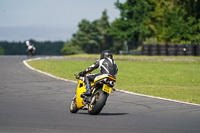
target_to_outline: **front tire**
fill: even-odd
[[[71,113],[75,113],[79,110],[76,103],[76,95],[75,95],[72,100],[70,106],[70,111]]]
[[[108,96],[109,95],[100,89],[97,89],[92,96],[91,100],[92,99],[88,106],[88,113],[92,115],[98,115],[100,113],[104,106],[106,102]]]

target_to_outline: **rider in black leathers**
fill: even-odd
[[[27,51],[30,55],[31,56],[35,55],[35,53],[36,49],[32,43],[29,42],[31,41],[26,41]]]
[[[91,89],[90,81],[94,81],[95,77],[103,74],[110,74],[115,77],[116,77],[118,70],[118,68],[113,58],[112,52],[109,50],[104,50],[101,54],[100,59],[95,62],[95,63],[83,71],[79,73],[79,76],[85,76],[85,80],[84,80],[86,87],[86,89],[87,91],[81,95],[86,96],[90,96],[91,94],[90,88]],[[96,74],[92,74],[86,75],[86,74],[91,72],[96,69],[99,68],[100,68],[100,73]]]

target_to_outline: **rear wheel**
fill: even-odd
[[[91,101],[88,106],[88,113],[92,115],[98,115],[103,108],[106,102],[108,96],[107,93],[103,92],[101,89],[97,89],[92,96]]]
[[[75,113],[79,110],[76,103],[76,95],[75,95],[72,100],[70,106],[70,111],[71,113]]]

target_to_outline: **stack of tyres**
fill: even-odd
[[[169,56],[175,56],[176,54],[176,45],[168,45],[167,52]]]
[[[200,56],[200,44],[199,44],[197,45],[196,46],[196,56]]]
[[[150,44],[150,55],[155,56],[153,55],[158,55],[158,49],[156,44],[152,44],[151,46]]]
[[[150,51],[149,53],[150,49],[150,45],[148,44],[143,44],[142,47],[142,55],[150,55]]]
[[[177,48],[176,54],[177,56],[181,56],[185,55],[186,51],[185,45],[177,45],[176,49]]]
[[[162,44],[164,45],[158,45],[158,55],[164,55],[162,56],[167,55],[167,44]]]
[[[192,56],[197,55],[195,56],[200,56],[200,44],[196,45],[190,44],[184,44],[186,45],[181,44],[177,45],[171,44],[164,44],[160,45],[152,44],[143,44],[142,47],[142,55],[161,55],[166,56],[164,55],[173,56],[184,56],[184,55],[188,56]]]
[[[195,45],[190,44],[186,44],[185,47],[184,51],[185,49],[185,55],[190,56],[194,56],[195,54]]]

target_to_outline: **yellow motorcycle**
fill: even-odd
[[[77,75],[75,75],[78,80],[78,84],[76,93],[71,102],[70,107],[70,111],[71,113],[75,113],[79,110],[88,110],[88,113],[92,115],[98,115],[101,111],[106,103],[107,99],[107,98],[111,92],[111,90],[115,90],[113,88],[116,82],[116,78],[114,76],[107,74],[102,74],[104,75],[97,76],[94,81],[94,82],[91,83],[91,96],[80,97],[82,96],[80,95],[87,91],[86,90],[84,81],[84,77],[81,77]]]

